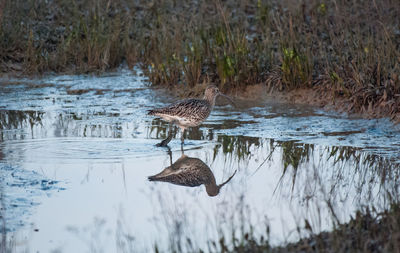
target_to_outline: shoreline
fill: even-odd
[[[348,116],[367,119],[389,118],[394,124],[400,124],[400,112],[391,112],[389,107],[387,107],[388,103],[381,102],[378,106],[372,106],[356,108],[349,97],[342,96],[338,95],[336,91],[325,86],[315,87],[304,87],[285,90],[280,91],[272,88],[268,88],[266,84],[256,84],[224,90],[223,92],[232,97],[245,100],[253,100],[258,101],[262,100],[277,103],[281,103],[305,105],[321,108],[326,111],[334,111],[340,113],[346,113]],[[181,99],[189,97],[202,97],[204,89],[210,84],[203,83],[191,87],[185,86],[183,90],[180,85],[171,85],[157,84],[149,86],[155,89],[163,89],[172,96],[176,96]],[[0,78],[22,78],[39,77],[49,75],[78,75],[73,70],[54,73],[56,72],[49,72],[36,75],[29,75],[25,74],[21,71],[16,71],[9,73],[0,73]],[[84,75],[90,74],[97,75],[101,75],[106,73],[113,72],[113,70],[108,71],[96,73],[97,72],[85,73]],[[128,68],[130,72],[134,70]]]
[[[228,90],[223,92],[234,98],[245,100],[266,101],[277,103],[295,104],[311,106],[320,108],[326,111],[334,111],[340,113],[346,113],[348,116],[367,119],[389,118],[394,124],[400,123],[400,113],[390,113],[389,109],[384,106],[374,107],[367,108],[363,107],[359,109],[355,108],[350,99],[342,97],[338,97],[334,95],[334,91],[327,88],[320,87],[318,88],[299,88],[286,91],[279,91],[270,89],[264,84],[257,84],[253,85],[249,85],[243,88],[239,88]],[[201,84],[187,90],[182,91],[181,87],[159,85],[151,86],[157,89],[163,89],[172,96],[176,96],[181,99],[189,97],[201,97],[205,88],[209,84]]]

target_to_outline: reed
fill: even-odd
[[[124,63],[131,67],[140,66],[152,84],[171,85],[192,88],[200,83],[208,82],[218,83],[225,91],[263,82],[272,89],[283,91],[299,88],[310,88],[330,91],[333,99],[341,98],[351,103],[350,111],[365,112],[375,116],[390,116],[400,121],[400,33],[399,26],[400,6],[396,0],[338,1],[305,0],[301,1],[288,0],[280,1],[245,0],[185,1],[156,0],[152,1],[100,0],[9,1],[2,0],[0,18],[0,72],[21,72],[26,75],[48,72],[101,72],[115,68]]]

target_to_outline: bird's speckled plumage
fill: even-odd
[[[200,125],[209,115],[212,109],[212,105],[206,100],[194,99],[185,99],[172,104],[166,107],[152,110],[150,110],[148,114],[158,116],[169,122],[173,122],[182,127],[194,127]]]
[[[194,127],[200,125],[210,114],[215,104],[216,97],[220,94],[219,89],[215,86],[212,85],[207,87],[203,99],[197,99],[191,98],[182,100],[165,107],[151,110],[147,114],[152,115],[158,116],[169,122],[173,122],[182,128],[190,127]]]
[[[151,110],[148,111],[148,115],[152,115],[160,117],[169,122],[177,124],[182,130],[181,140],[183,145],[184,139],[184,132],[187,127],[195,127],[200,125],[210,114],[215,104],[216,97],[219,95],[223,96],[227,98],[233,103],[232,99],[225,95],[219,92],[219,90],[215,85],[211,85],[206,88],[205,93],[203,99],[197,99],[191,98],[182,100],[165,107]],[[167,138],[156,146],[167,146],[172,138],[172,127],[170,127],[170,131]]]
[[[230,177],[227,181],[220,185],[216,185],[215,177],[210,169],[204,162],[197,158],[192,158],[185,155],[181,155],[183,156],[170,166],[166,168],[161,172],[153,176],[147,177],[151,181],[159,181],[168,182],[173,184],[191,187],[199,186],[204,184],[207,192],[209,196],[215,196],[218,194],[221,187],[230,181],[236,172]]]

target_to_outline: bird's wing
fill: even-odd
[[[200,111],[206,110],[207,106],[206,101],[201,100],[197,99],[186,99],[177,102],[165,107],[157,109],[152,110],[150,114],[162,114],[181,117],[184,117],[188,115],[188,113],[194,113]]]

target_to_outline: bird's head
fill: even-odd
[[[211,102],[214,105],[216,97],[219,95],[224,97],[228,99],[234,106],[236,106],[232,99],[228,96],[220,92],[218,88],[214,85],[210,85],[206,88],[204,98]]]
[[[226,184],[235,176],[236,172],[236,169],[235,172],[223,183],[219,185],[216,185],[215,182],[215,178],[212,183],[206,184],[205,185],[207,193],[210,197],[213,197],[219,194],[221,188]]]
[[[213,98],[219,95],[220,93],[219,88],[214,85],[210,85],[206,88],[205,93],[205,97],[209,98]]]

